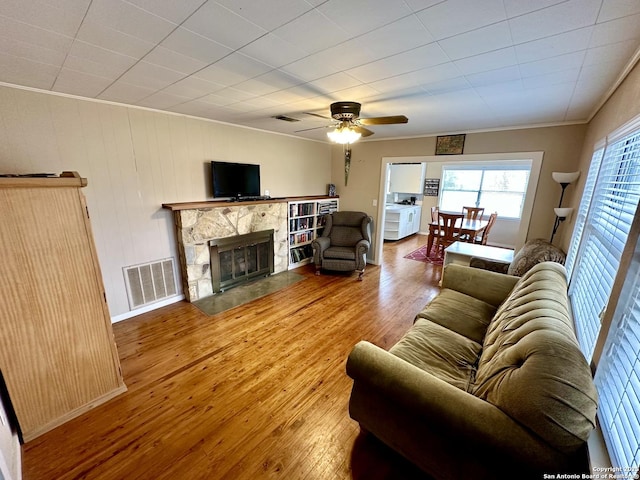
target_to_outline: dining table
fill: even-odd
[[[471,242],[484,231],[488,224],[488,220],[475,220],[464,218],[463,217],[461,225],[455,227],[455,232],[459,237],[467,236]],[[438,235],[438,230],[443,226],[439,221],[434,221],[429,224],[429,232],[427,244],[427,252],[430,252],[433,245],[434,238]]]

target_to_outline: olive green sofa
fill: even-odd
[[[418,314],[412,328],[388,352],[363,340],[355,346],[347,361],[347,373],[354,381],[349,406],[350,415],[366,431],[370,432],[436,479],[454,479],[543,478],[545,473],[552,474],[588,471],[586,441],[595,425],[597,398],[590,369],[578,346],[568,305],[565,268],[557,262],[542,262],[520,277],[516,277],[454,264],[445,267],[441,292]]]

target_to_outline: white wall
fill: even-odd
[[[4,403],[9,401],[0,391],[0,478],[8,480],[18,480],[22,478],[22,466],[21,449],[15,425],[12,425],[8,414],[9,407]]]
[[[122,267],[170,257],[177,257],[171,213],[160,206],[164,203],[211,200],[209,161],[214,160],[261,164],[262,190],[268,189],[272,197],[325,194],[331,175],[331,147],[326,144],[184,116],[51,94],[0,85],[0,173],[59,173],[64,170],[76,170],[89,181],[85,191],[111,315],[118,316],[129,312]]]

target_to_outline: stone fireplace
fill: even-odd
[[[234,286],[248,281],[254,278],[271,274],[274,270],[274,243],[273,239],[274,229],[255,232],[242,235],[216,239],[209,241],[210,251],[212,286],[214,293],[218,293]]]
[[[231,204],[224,202],[197,202],[182,204],[167,204],[173,211],[176,230],[176,237],[180,262],[183,291],[187,300],[191,302],[214,294],[214,282],[212,278],[212,270],[210,252],[210,242],[222,239],[236,237],[263,231],[273,231],[273,273],[279,273],[288,270],[288,236],[287,201],[273,201],[261,203],[254,202]]]

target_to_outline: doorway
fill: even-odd
[[[386,219],[387,189],[389,182],[391,165],[397,163],[426,163],[425,179],[441,178],[442,164],[450,164],[503,165],[507,165],[526,160],[530,161],[531,167],[520,218],[498,218],[494,230],[497,239],[504,239],[496,245],[518,249],[523,245],[527,238],[535,194],[538,182],[544,152],[518,152],[503,154],[482,154],[435,156],[382,157],[378,202],[377,228],[375,234],[375,259],[382,259],[384,243],[384,228]],[[422,207],[420,233],[427,233],[430,220],[430,207],[437,205],[439,196],[420,196]]]

